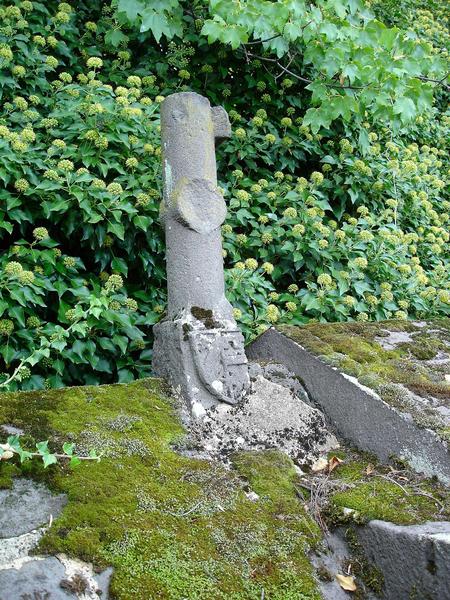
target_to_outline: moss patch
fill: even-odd
[[[56,449],[65,441],[74,441],[83,449],[95,448],[105,454],[100,463],[84,463],[76,468],[52,466],[44,471],[36,462],[28,463],[20,471],[46,482],[53,490],[68,494],[68,504],[41,542],[40,551],[51,553],[61,552],[93,562],[99,569],[112,564],[115,569],[111,584],[111,597],[125,599],[254,600],[263,594],[272,600],[315,600],[320,598],[307,556],[308,549],[320,539],[319,528],[296,499],[294,482],[295,472],[291,461],[275,452],[247,453],[235,457],[234,470],[226,470],[216,464],[182,456],[170,446],[184,434],[171,402],[159,380],[143,380],[132,384],[8,394],[0,395],[0,422],[24,428],[28,443],[49,438]],[[4,463],[0,463],[0,482],[7,486],[20,470]],[[246,497],[246,490],[251,487],[261,497],[255,502]]]
[[[450,491],[436,481],[418,476],[402,465],[388,466],[377,463],[376,458],[367,454],[349,452],[339,455],[344,461],[331,475],[332,482],[342,483],[342,490],[330,494],[326,518],[331,526],[351,522],[362,523],[374,519],[385,520],[401,525],[409,525],[422,523],[427,521],[450,520]],[[343,509],[352,509],[351,513]]]
[[[361,384],[373,389],[388,403],[401,411],[410,413],[419,426],[433,429],[444,438],[446,425],[441,413],[434,408],[436,404],[450,409],[450,384],[445,378],[449,371],[450,363],[450,319],[446,318],[419,323],[408,321],[390,321],[371,323],[312,323],[299,327],[284,325],[278,327],[280,331],[329,364],[352,376],[357,377]],[[426,401],[417,403],[413,396],[419,396]]]

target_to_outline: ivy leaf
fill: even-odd
[[[43,455],[42,459],[43,457],[44,468],[47,468],[49,465],[57,463],[57,459],[55,455],[50,453],[46,453],[48,454]]]
[[[105,38],[105,42],[116,48],[128,41],[128,37],[122,33],[119,29],[111,29],[106,33]]]
[[[48,440],[46,441],[36,443],[36,448],[41,455],[49,454],[48,453]]]
[[[139,0],[119,0],[117,9],[119,13],[123,12],[126,16],[129,21],[133,23],[137,18],[143,11],[144,7],[143,3]]]
[[[67,442],[63,444],[63,452],[69,456],[72,456],[74,451],[75,445],[74,443],[69,443]]]
[[[70,461],[69,463],[70,467],[74,467],[80,465],[82,461],[77,457],[75,456],[73,456]]]
[[[16,451],[20,458],[21,463],[22,463],[32,458],[32,453],[23,449],[20,446]]]

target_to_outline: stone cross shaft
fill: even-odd
[[[165,229],[168,297],[168,309],[166,318],[154,328],[155,336],[153,367],[156,374],[166,377],[189,400],[193,414],[200,415],[207,408],[221,402],[236,403],[248,387],[248,373],[243,338],[233,318],[231,306],[225,296],[221,233],[220,227],[226,216],[225,201],[217,189],[215,144],[230,135],[230,127],[227,114],[222,107],[211,107],[207,99],[195,93],[175,93],[164,100],[161,112],[161,124],[164,194],[161,209],[161,219]]]

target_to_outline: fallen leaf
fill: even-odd
[[[328,467],[328,463],[327,459],[322,457],[317,460],[311,467],[311,471],[314,472],[319,472],[324,470]]]
[[[328,472],[330,473],[340,465],[343,461],[343,460],[334,455],[330,457],[327,467],[328,467]]]
[[[374,471],[375,469],[373,464],[369,463],[366,468],[365,471],[366,475],[371,475]]]
[[[355,583],[354,578],[353,576],[347,576],[339,574],[336,574],[336,578],[338,582],[342,589],[346,591],[350,591],[351,592],[356,591],[357,587]]]

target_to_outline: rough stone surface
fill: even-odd
[[[108,598],[109,582],[113,569],[107,569],[98,575],[94,573],[92,565],[61,555],[54,557],[47,557],[30,554],[34,549],[47,528],[39,526],[44,524],[48,525],[52,518],[57,516],[67,500],[64,495],[53,496],[43,485],[27,479],[15,479],[11,489],[0,490],[0,600],[61,600],[78,598],[80,600],[104,600]]]
[[[65,577],[65,571],[64,567],[56,557],[49,557],[41,560],[33,560],[26,562],[18,569],[13,568],[0,570],[0,600],[18,600],[22,598],[26,598],[44,600],[73,600],[74,595],[62,589],[59,584]]]
[[[66,498],[62,495],[52,495],[46,487],[27,479],[15,479],[12,488],[0,490],[0,538],[7,538],[16,537],[34,530],[43,525],[48,524],[51,517],[58,514],[66,502]]]
[[[299,379],[282,364],[278,363],[271,363],[271,362],[260,364],[256,362],[249,362],[249,374],[251,379],[254,380],[259,375],[270,381],[286,388],[299,397],[304,402],[311,405],[311,401]]]
[[[276,383],[271,382],[258,374],[248,394],[237,406],[221,405],[209,409],[202,420],[193,424],[191,431],[192,438],[197,448],[203,448],[207,456],[224,460],[234,451],[277,448],[289,455],[298,465],[311,464],[321,455],[338,446],[336,438],[327,431],[322,413],[303,401],[289,390]]]
[[[406,460],[413,469],[428,476],[437,476],[443,483],[450,484],[450,457],[446,443],[432,430],[419,427],[408,413],[404,413],[382,400],[380,396],[371,389],[359,383],[357,379],[347,375],[330,366],[295,342],[274,329],[270,329],[251,344],[247,351],[249,358],[280,362],[301,379],[310,397],[324,413],[332,427],[341,435],[359,448],[373,452],[384,462],[393,455]]]
[[[320,549],[317,553],[311,555],[311,561],[313,565],[317,570],[320,590],[324,600],[349,600],[349,593],[342,589],[337,580],[335,575],[347,575],[347,571],[348,565],[352,563],[352,557],[351,552],[344,538],[343,532],[338,530],[336,533],[329,533],[325,536]],[[366,589],[363,597],[367,600],[376,600],[376,596]],[[361,582],[358,581],[357,586],[361,588]]]
[[[431,522],[420,525],[408,526],[399,526],[383,521],[371,521],[368,525],[357,529],[358,538],[368,560],[382,572],[384,577],[384,600],[416,599],[450,600],[450,522]]]
[[[92,566],[77,560],[70,559],[63,555],[55,557],[34,557],[22,561],[9,568],[0,568],[0,600],[73,600],[77,598],[81,600],[107,600],[109,580],[112,573],[112,569],[107,569],[99,575],[94,575]]]
[[[230,128],[226,112],[220,107],[211,108],[207,99],[195,93],[187,92],[174,94],[166,98],[161,107],[161,123],[164,193],[161,215],[165,230],[168,297],[168,313],[166,319],[154,327],[153,369],[155,374],[166,378],[190,401],[192,413],[196,416],[203,415],[204,409],[222,402],[235,404],[249,385],[248,371],[243,339],[232,316],[232,308],[225,297],[221,235],[220,226],[226,217],[226,205],[217,188],[215,142],[230,136]]]

